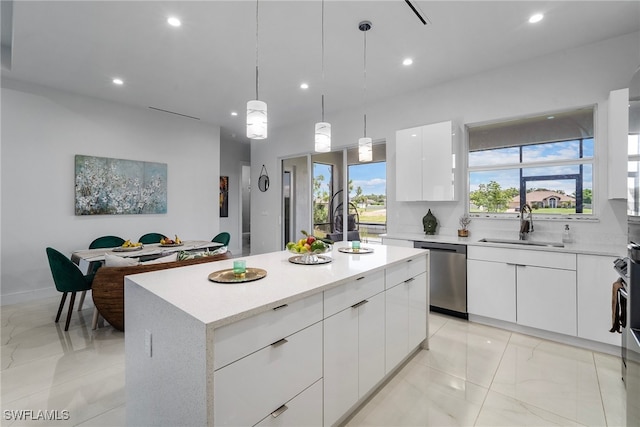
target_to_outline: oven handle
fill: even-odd
[[[620,288],[618,291],[624,298],[628,299],[628,294],[626,289],[625,288]]]

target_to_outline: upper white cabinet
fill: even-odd
[[[627,199],[627,166],[628,152],[627,147],[628,141],[629,119],[629,88],[610,91],[608,113],[608,199]]]
[[[448,121],[396,131],[396,201],[456,201],[455,180],[455,160],[456,146],[453,134],[453,125],[451,121]]]

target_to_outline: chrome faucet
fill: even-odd
[[[527,204],[523,204],[520,209],[520,225],[519,240],[527,240],[528,236],[528,233],[532,233],[534,230],[533,224],[532,211],[531,207]],[[528,218],[524,217],[527,212],[528,214]]]

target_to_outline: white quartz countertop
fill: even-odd
[[[355,279],[363,274],[383,269],[388,266],[425,254],[425,250],[381,245],[362,245],[374,249],[373,253],[365,254],[351,254],[339,252],[338,248],[346,244],[341,242],[334,245],[332,251],[325,254],[334,258],[331,263],[316,265],[305,265],[293,264],[287,260],[295,255],[287,251],[275,252],[245,257],[247,268],[260,268],[267,271],[267,276],[257,281],[234,284],[216,283],[207,279],[211,272],[233,268],[232,259],[127,276],[125,281],[127,287],[132,282],[163,299],[211,327],[218,327],[268,310],[283,304],[289,303],[324,290]]]
[[[388,233],[381,236],[384,238],[415,241],[443,243],[462,244],[469,246],[500,247],[507,247],[515,249],[546,251],[570,253],[610,256],[615,256],[619,257],[626,256],[627,250],[626,245],[618,245],[607,242],[587,243],[578,242],[576,243],[567,243],[562,247],[542,246],[482,242],[478,241],[483,238],[491,238],[495,236],[474,235],[466,238],[450,235],[426,235],[422,233]],[[532,236],[531,241],[535,242],[536,238]],[[544,241],[548,240],[540,239]]]

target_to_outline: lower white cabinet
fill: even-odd
[[[578,254],[577,262],[577,295],[578,337],[619,346],[621,345],[621,334],[608,332],[612,326],[612,283],[617,280],[618,275],[613,268],[613,262],[617,257]]]
[[[216,426],[247,426],[254,425],[322,377],[322,323],[318,322],[292,335],[278,341],[214,372],[214,422]],[[321,400],[316,404],[321,407]]]
[[[574,336],[577,334],[576,254],[567,253],[498,248],[483,248],[471,246],[468,251],[467,271],[468,281],[468,310],[470,314],[516,323],[521,325]]]
[[[317,402],[321,402],[323,393],[322,380],[318,381],[298,395],[275,410],[256,425],[260,427],[317,427],[322,426],[322,406]]]
[[[324,320],[324,425],[332,425],[337,421],[362,397],[384,377],[384,350],[385,346],[384,335],[384,293],[379,293],[329,317]]]
[[[389,373],[415,348],[427,337],[427,277],[426,273],[422,273],[386,290],[386,321],[385,328],[386,350],[386,361],[385,372]]]
[[[573,336],[577,335],[576,304],[576,270],[568,270],[530,266],[517,266],[517,323],[522,325]]]
[[[467,302],[469,314],[473,314],[486,317],[516,323],[516,305],[515,266],[504,263],[469,259],[467,263]]]

